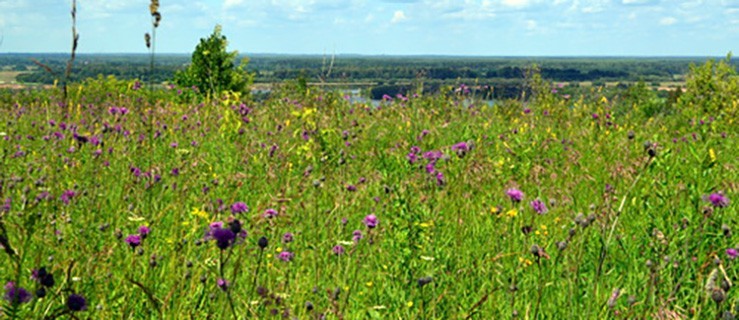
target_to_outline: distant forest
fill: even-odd
[[[455,83],[478,83],[482,85],[494,85],[499,88],[520,86],[528,68],[536,63],[543,79],[558,82],[592,82],[597,85],[607,82],[633,82],[640,81],[651,83],[681,81],[692,63],[703,64],[707,58],[650,58],[628,57],[597,58],[589,57],[459,57],[437,56],[371,56],[349,55],[327,56],[305,55],[258,55],[248,55],[248,69],[255,74],[256,83],[273,83],[302,78],[310,82],[339,83],[369,83],[374,87],[372,96],[395,92],[412,81],[423,81],[425,85],[436,86]],[[157,84],[171,80],[176,71],[184,69],[190,61],[190,55],[161,54],[156,56],[156,66],[153,74],[149,75],[149,56],[145,54],[79,54],[72,72],[72,82],[101,75],[112,75],[120,79],[154,80]],[[17,82],[33,84],[51,84],[62,74],[68,58],[67,54],[0,54],[0,66],[6,71],[25,71],[16,77]],[[733,58],[732,63],[736,66],[739,62]],[[48,66],[53,73],[41,66]]]

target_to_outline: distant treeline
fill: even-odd
[[[424,56],[412,57],[340,55],[335,57],[322,56],[266,55],[251,55],[247,68],[256,74],[255,82],[267,83],[299,78],[304,78],[312,82],[368,82],[377,83],[379,87],[398,87],[400,83],[421,79],[425,82],[437,85],[445,83],[449,84],[471,79],[483,83],[492,83],[500,87],[520,85],[527,69],[536,63],[543,78],[552,81],[583,82],[630,81],[660,82],[678,80],[687,72],[691,63],[703,63],[706,58],[565,58],[469,57]],[[149,74],[148,56],[144,54],[79,54],[72,75],[72,80],[79,80],[102,75],[112,75],[122,79],[139,79],[160,82],[171,80],[176,71],[184,69],[189,63],[190,55],[157,55],[155,72]],[[19,75],[16,79],[21,82],[51,84],[63,73],[67,58],[66,54],[0,54],[0,66],[5,70],[30,71]],[[41,65],[49,67],[54,73],[47,72]],[[732,61],[736,67],[737,60]]]

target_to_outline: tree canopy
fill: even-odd
[[[253,80],[253,75],[246,71],[247,59],[242,60],[240,64],[236,64],[236,60],[238,56],[238,51],[227,52],[227,46],[228,42],[226,36],[221,34],[221,25],[216,25],[212,34],[207,38],[201,38],[192,55],[191,62],[188,68],[175,74],[175,81],[178,85],[185,86],[196,86],[203,94],[213,95],[225,91],[239,92],[245,94],[249,94],[249,87]]]

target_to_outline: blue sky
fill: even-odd
[[[232,49],[245,53],[336,54],[347,53],[398,55],[421,54],[499,56],[625,56],[723,56],[739,48],[739,0],[389,0],[161,0],[162,23],[158,31],[157,48],[159,52],[190,53],[200,39],[211,33],[215,24],[221,24]],[[70,0],[0,0],[0,52],[68,52],[70,45]],[[148,0],[78,0],[79,53],[145,53],[143,34],[150,30]]]

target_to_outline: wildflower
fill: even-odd
[[[60,196],[60,200],[65,204],[69,204],[71,200],[75,195],[76,197],[76,192],[72,190],[67,190],[63,192],[64,193]]]
[[[730,259],[734,260],[733,259],[737,258],[738,255],[739,257],[739,252],[737,249],[733,248],[728,248],[727,250],[726,248],[726,253]]]
[[[265,249],[268,245],[268,239],[265,237],[263,236],[258,239],[258,245],[260,248],[261,249]]]
[[[31,293],[25,289],[21,287],[16,286],[15,282],[9,282],[4,286],[5,292],[4,299],[13,304],[17,304],[26,303],[30,301],[32,297]]]
[[[217,245],[222,251],[232,245],[235,238],[235,233],[231,229],[221,228],[217,228],[211,232],[212,238],[215,239]]]
[[[713,193],[706,197],[705,196],[706,201],[709,201],[715,207],[727,207],[729,203],[729,199],[726,196],[719,192],[720,193]]]
[[[141,236],[139,235],[130,235],[126,237],[125,241],[133,250],[141,244]]]
[[[418,159],[417,155],[414,153],[409,153],[408,152],[407,157],[409,164],[414,164]]]
[[[336,255],[343,255],[345,252],[345,248],[341,245],[337,245],[332,248],[332,252]]]
[[[429,161],[435,161],[441,158],[442,158],[443,154],[441,151],[435,150],[434,151],[430,151],[423,153],[423,158]]]
[[[222,278],[218,278],[220,279],[217,279],[217,285],[221,290],[225,292],[228,288],[230,284],[228,281]]]
[[[54,286],[55,282],[53,275],[47,271],[45,267],[41,267],[41,268],[33,270],[32,273],[32,279],[39,282],[42,286],[46,287],[50,287]]]
[[[418,279],[418,285],[419,287],[423,287],[428,284],[432,282],[433,280],[434,279],[430,276],[426,276]]]
[[[377,219],[376,215],[372,214],[368,215],[363,219],[363,223],[369,228],[372,229],[376,227],[378,223],[378,219]]]
[[[278,254],[277,258],[285,262],[289,262],[294,258],[294,254],[288,251],[283,251]]]
[[[282,239],[284,243],[289,243],[293,241],[294,239],[294,235],[292,233],[288,232],[283,235]]]
[[[150,228],[147,226],[140,226],[138,229],[139,234],[141,238],[141,239],[145,239],[148,235],[150,232]]]
[[[278,214],[278,213],[275,209],[269,208],[268,210],[267,208],[263,214],[263,217],[266,218],[271,219],[277,216]]]
[[[435,175],[437,185],[440,186],[440,187],[445,185],[445,181],[444,176],[442,172],[436,172],[436,177]]]
[[[363,237],[363,235],[361,231],[359,230],[354,230],[352,234],[352,240],[355,242],[359,242]]]
[[[452,151],[457,153],[458,157],[463,158],[471,149],[470,144],[469,146],[467,142],[460,142],[454,145],[453,145],[451,149]]]
[[[235,203],[231,205],[231,212],[234,214],[238,214],[248,212],[249,210],[248,206],[243,202],[235,202]]]
[[[520,190],[515,188],[511,188],[506,191],[506,195],[508,195],[510,199],[514,202],[520,202],[523,198],[524,197],[524,193]]]
[[[350,184],[346,186],[347,191],[354,192],[357,190],[356,186]]]
[[[548,210],[544,202],[543,202],[539,199],[535,199],[535,200],[530,203],[530,204],[535,211],[539,214],[544,214],[548,212]]]
[[[72,294],[68,297],[67,302],[67,307],[72,311],[79,311],[86,310],[87,308],[87,303],[86,299],[82,296],[77,294]]]

